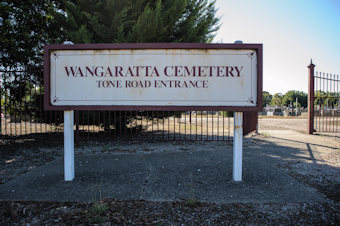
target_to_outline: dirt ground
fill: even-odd
[[[306,133],[307,129],[307,118],[303,117],[289,117],[285,118],[277,117],[263,117],[259,118],[259,123],[258,128],[261,130],[291,130],[299,132]]]
[[[308,119],[299,117],[287,118],[270,118],[264,117],[259,119],[259,134],[252,134],[245,139],[245,146],[255,145],[262,142],[274,142],[284,146],[292,146],[309,150],[303,158],[297,158],[293,157],[281,158],[278,167],[289,176],[294,178],[319,193],[327,201],[320,203],[235,203],[225,204],[200,202],[194,199],[183,200],[182,202],[153,202],[141,200],[125,201],[110,199],[98,200],[92,203],[70,202],[0,201],[0,225],[20,225],[25,224],[36,225],[45,224],[60,225],[71,224],[134,225],[223,225],[227,224],[244,225],[252,224],[259,225],[267,224],[336,225],[340,223],[340,163],[339,134],[323,134],[309,135],[305,134]],[[42,139],[28,138],[23,138],[19,140],[9,140],[2,137],[0,145],[0,184],[3,184],[35,168],[64,156],[60,140],[52,139],[47,136]],[[79,150],[93,154],[99,154],[117,151],[126,153],[135,152],[138,146],[144,152],[157,151],[152,148],[153,143],[144,143],[138,142],[117,144],[113,149],[106,143],[98,143],[84,142]],[[185,143],[164,143],[164,151],[172,151],[173,145],[181,146],[178,151],[186,151]],[[201,147],[203,142],[194,142],[189,145]],[[89,150],[88,146],[95,147]],[[216,146],[222,143],[216,142]],[[215,144],[210,142],[210,146]]]

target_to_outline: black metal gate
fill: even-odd
[[[309,66],[309,122],[308,131],[311,135],[314,132],[325,132],[336,133],[340,132],[340,99],[339,86],[340,84],[339,75],[314,71],[315,65],[311,63]]]

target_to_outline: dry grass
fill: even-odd
[[[114,125],[110,125],[109,130],[105,129],[103,125],[80,125],[79,128],[80,133],[86,134],[105,133],[112,135],[119,136],[124,134],[129,135],[144,133],[167,134],[175,134],[183,136],[197,135],[198,136],[208,136],[231,137],[233,133],[233,118],[214,115],[193,115],[191,116],[182,114],[181,118],[172,117],[161,119],[152,119],[145,117],[138,117],[131,122],[126,128],[116,129]],[[57,124],[37,123],[28,121],[12,122],[9,119],[1,118],[1,135],[17,136],[24,135],[28,135],[40,133],[59,133],[63,132],[63,123]],[[299,116],[259,116],[259,129],[289,129],[297,131],[305,132],[307,127],[307,118]],[[340,129],[340,119],[333,117],[316,117],[314,124],[316,129],[322,131],[329,129],[332,131],[336,131]]]
[[[150,119],[143,117],[137,118],[127,125],[128,128],[117,131],[114,125],[110,125],[110,134],[136,133],[141,131],[146,132],[152,132],[170,134],[174,134],[206,136],[231,136],[233,132],[233,118],[214,115],[192,115],[190,121],[190,116],[182,114],[181,118],[172,117],[161,119]],[[1,127],[2,125],[1,135],[7,135],[14,136],[35,134],[40,133],[63,132],[63,123],[57,124],[38,123],[21,121],[22,122],[12,122],[8,119],[2,118]],[[80,125],[78,130],[82,133],[92,133],[105,132],[104,126],[94,125]]]
[[[63,130],[63,124],[59,124],[59,125],[56,124],[38,123],[26,121],[16,122],[12,122],[8,119],[2,118],[1,121],[1,135],[8,135],[12,136],[27,135],[39,133],[43,133],[62,132]]]

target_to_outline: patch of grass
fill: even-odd
[[[104,145],[103,147],[102,145],[101,151],[104,152],[108,152],[109,150],[109,146],[108,145]]]
[[[97,215],[101,215],[106,212],[106,211],[108,208],[107,203],[106,205],[103,201],[99,201],[95,203],[94,203],[90,211],[92,213]]]
[[[192,197],[193,198],[188,198],[185,203],[186,203],[186,205],[193,207],[194,206],[198,203],[197,199],[196,199]]]
[[[264,132],[260,133],[260,134],[267,138],[271,137],[271,135],[267,132]]]
[[[180,131],[183,132],[183,133],[185,132],[189,133],[191,129],[191,132],[195,132],[197,130],[199,132],[200,132],[202,128],[200,127],[202,126],[197,126],[193,124],[189,125],[191,124],[187,125],[180,125]],[[175,129],[178,131],[179,131],[177,128]]]
[[[88,220],[90,224],[101,224],[106,221],[106,219],[105,214],[108,208],[107,204],[102,201],[98,201],[94,203],[89,211],[89,215]]]
[[[101,181],[96,190],[98,189],[99,196],[99,200],[97,200],[97,191],[95,191],[93,199],[93,203],[90,209],[89,208],[89,213],[88,220],[90,224],[101,224],[106,221],[106,219],[105,214],[108,209],[108,205],[103,201],[102,193],[101,189],[103,181],[103,179],[102,177]]]

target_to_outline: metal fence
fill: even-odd
[[[231,141],[233,132],[233,118],[228,116],[228,112],[214,111],[191,111],[185,112],[161,111],[75,111],[75,135],[76,139],[105,138],[111,139],[148,140],[203,141]],[[45,111],[43,105],[44,92],[43,83],[43,70],[36,71],[0,71],[1,87],[1,135],[15,137],[48,134],[61,135],[63,131],[63,112],[59,111]]]
[[[310,76],[309,80],[309,105],[314,107],[311,110],[309,107],[309,133],[318,132],[340,133],[340,96],[339,83],[340,85],[339,75],[314,71],[315,65],[311,64],[309,67],[309,72]]]

